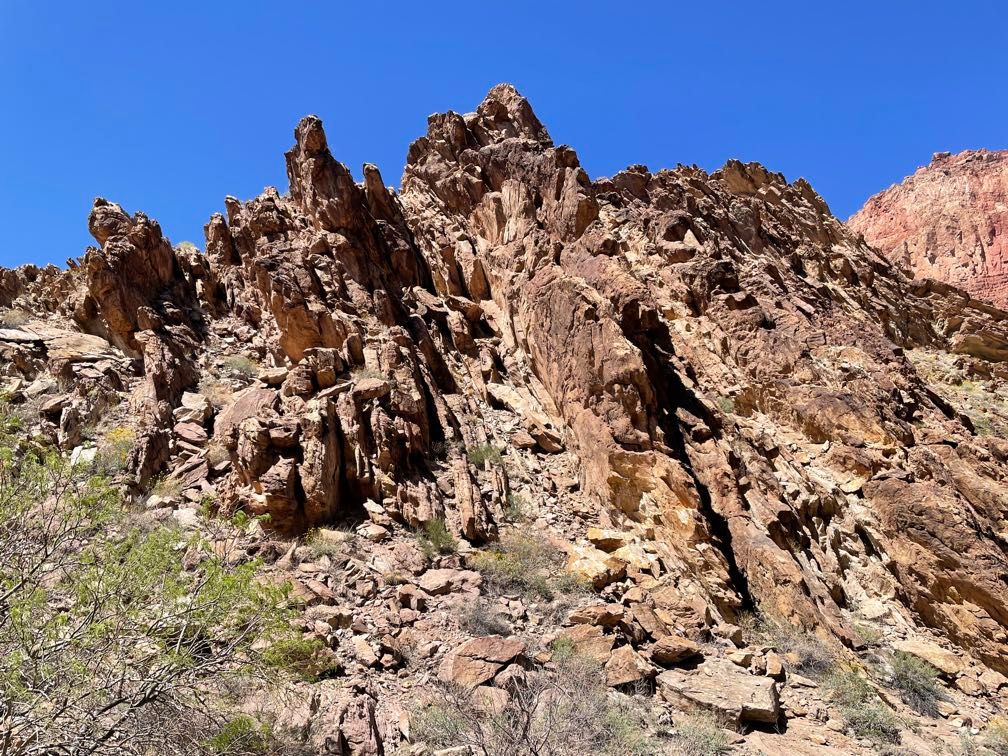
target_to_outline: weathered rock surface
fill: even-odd
[[[323,640],[349,670],[383,679],[384,690],[335,695],[333,727],[297,726],[319,749],[380,752],[409,663],[469,687],[488,686],[528,664],[524,639],[461,630],[461,617],[491,588],[465,556],[495,540],[503,527],[542,536],[559,555],[549,579],[567,578],[582,602],[550,619],[507,590],[481,620],[560,640],[594,660],[612,687],[633,686],[667,665],[657,684],[685,704],[717,708],[738,720],[774,723],[779,715],[775,679],[792,681],[778,655],[743,647],[742,616],[755,609],[841,647],[859,647],[861,622],[876,622],[895,638],[935,636],[963,651],[954,684],[977,700],[1008,672],[1008,445],[983,418],[1008,399],[1008,315],[945,283],[913,280],[835,218],[809,185],[735,160],[711,174],[690,166],[652,173],[641,165],[593,182],[570,147],[555,145],[527,102],[511,86],[499,85],[473,113],[431,115],[426,134],[411,144],[400,193],[388,188],[371,165],[359,185],[331,153],[319,118],[302,119],[286,156],[290,193],[270,189],[245,203],[231,197],[206,226],[206,253],[171,247],[154,221],[98,199],[89,224],[99,245],[66,270],[26,267],[0,273],[0,308],[31,315],[0,327],[3,389],[30,414],[34,433],[82,458],[127,438],[123,483],[138,498],[162,474],[166,485],[147,505],[195,528],[202,504],[264,516],[263,532],[279,539],[311,534],[307,542],[264,541],[253,550],[286,577],[306,607],[304,633]],[[403,534],[444,523],[440,545]],[[811,705],[797,695],[785,716],[805,716]]]
[[[848,220],[848,225],[889,258],[918,278],[933,278],[962,288],[978,299],[1008,310],[1008,151],[968,150],[957,154],[936,153],[931,163],[892,187],[871,197],[863,208]]]
[[[661,673],[657,678],[658,690],[663,697],[685,707],[711,711],[737,725],[744,723],[776,723],[780,714],[777,684],[771,678],[752,675],[730,663],[721,661],[704,663],[697,671],[697,675],[676,670],[671,670]]]

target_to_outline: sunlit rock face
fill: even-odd
[[[967,150],[958,154],[936,153],[931,163],[892,187],[872,197],[861,210],[848,221],[848,225],[889,258],[917,278],[932,278],[963,288],[975,297],[1004,309],[1008,307],[1008,151]]]

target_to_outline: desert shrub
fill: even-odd
[[[444,519],[435,519],[423,523],[422,527],[417,533],[418,540],[422,551],[428,559],[432,559],[434,556],[455,553],[458,544],[454,536],[449,532]]]
[[[855,669],[848,667],[835,667],[829,674],[826,679],[831,699],[837,706],[851,734],[860,738],[866,738],[878,744],[900,742],[900,721],[883,703],[869,682]]]
[[[0,440],[0,588],[5,605],[0,614],[0,742],[30,743],[37,753],[137,754],[178,751],[182,742],[202,742],[214,716],[205,703],[225,687],[237,684],[262,667],[251,645],[259,639],[281,638],[288,634],[290,614],[281,608],[286,592],[258,584],[254,562],[231,566],[216,556],[210,545],[196,538],[186,541],[175,531],[162,529],[147,533],[127,529],[118,494],[94,469],[70,465],[60,454],[20,454],[8,438]],[[182,556],[195,548],[204,556],[188,569]]]
[[[310,682],[333,676],[339,671],[338,664],[330,650],[319,639],[288,635],[279,638],[262,652],[262,658],[266,665],[272,668],[285,671]]]
[[[304,540],[305,544],[309,549],[313,558],[319,558],[323,556],[336,557],[345,555],[353,551],[357,536],[352,531],[327,528],[323,529],[315,528],[307,533]]]
[[[261,725],[247,715],[240,715],[224,722],[213,736],[207,739],[204,745],[206,750],[219,756],[255,756],[268,753],[270,749],[270,733],[269,728]]]
[[[134,430],[125,426],[119,426],[109,430],[99,444],[94,464],[97,472],[103,475],[113,475],[125,469],[134,446],[136,437]]]
[[[998,756],[1008,756],[1008,719],[1001,717],[995,717],[990,720],[983,733],[983,745]]]
[[[209,465],[215,466],[230,459],[230,455],[227,449],[221,441],[213,440],[208,444],[206,454],[206,459]]]
[[[682,723],[678,724],[674,738],[678,753],[682,756],[718,756],[729,752],[730,745],[730,739],[725,729],[714,717],[709,715],[697,714],[685,718]]]
[[[512,634],[512,629],[509,623],[499,612],[495,610],[482,598],[464,607],[460,619],[460,626],[468,633],[475,636],[499,635],[506,636]]]
[[[861,641],[870,646],[877,646],[883,641],[883,634],[880,628],[875,624],[863,621],[853,623],[853,629],[855,633]]]
[[[794,660],[793,666],[799,674],[818,679],[828,673],[835,666],[836,658],[835,651],[814,634],[783,621],[763,615],[750,614],[743,621],[742,628],[750,637],[773,647],[781,653],[791,655]]]
[[[717,403],[722,412],[726,414],[733,414],[735,411],[735,402],[732,397],[724,395],[718,395],[717,399]]]
[[[500,451],[492,443],[485,443],[470,448],[467,452],[467,458],[473,464],[479,466],[483,466],[488,462],[493,465],[499,465],[503,464],[503,459]]]
[[[585,591],[587,587],[575,577],[563,570],[563,558],[556,548],[539,537],[509,531],[502,536],[499,542],[489,548],[471,555],[469,561],[472,567],[482,573],[485,583],[490,590],[498,594],[509,593],[520,593],[529,599],[552,599],[560,595]]]
[[[385,377],[383,372],[373,367],[362,365],[353,368],[350,372],[353,379],[359,381],[367,379],[384,379]]]
[[[889,680],[891,686],[899,692],[902,700],[916,712],[931,717],[939,716],[938,702],[945,699],[946,695],[940,686],[938,670],[926,662],[912,655],[897,651],[892,660],[892,673]]]
[[[224,367],[229,373],[250,379],[255,377],[258,374],[260,367],[257,362],[246,356],[239,355],[227,358],[224,362]]]
[[[28,313],[21,309],[13,308],[0,313],[0,328],[10,328],[14,329],[19,328],[27,323],[30,317]]]
[[[658,745],[647,735],[638,712],[628,705],[621,706],[610,700],[598,663],[581,656],[572,656],[557,664],[554,672],[536,671],[526,673],[509,684],[509,698],[500,710],[481,705],[474,692],[463,687],[446,685],[438,688],[433,699],[415,711],[411,719],[413,739],[434,748],[466,747],[479,756],[544,754],[569,755],[590,753],[614,756],[646,756],[660,752]]]
[[[507,499],[507,503],[503,510],[503,516],[505,521],[511,523],[517,523],[527,519],[529,512],[529,506],[524,497],[518,494],[509,493]]]
[[[150,489],[150,494],[164,497],[175,498],[181,495],[183,488],[183,482],[179,479],[166,476],[160,476],[152,482]]]
[[[234,390],[231,384],[228,382],[212,376],[206,376],[199,381],[198,388],[198,392],[209,400],[212,406],[218,409],[225,407],[231,400],[234,394]]]

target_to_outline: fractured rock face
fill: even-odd
[[[967,150],[958,154],[936,153],[932,162],[897,184],[871,197],[862,209],[848,220],[848,225],[893,261],[919,278],[932,278],[961,287],[976,298],[1008,309],[1008,151]]]
[[[171,248],[155,222],[100,199],[89,223],[100,246],[66,272],[21,268],[0,277],[0,304],[38,309],[101,339],[129,368],[97,360],[91,381],[130,381],[140,429],[130,465],[142,485],[168,467],[191,503],[213,490],[221,507],[268,515],[270,527],[297,533],[335,520],[370,521],[368,537],[381,542],[395,523],[415,528],[442,519],[452,535],[478,545],[494,538],[519,476],[538,504],[577,503],[560,516],[571,530],[569,567],[600,590],[624,595],[625,612],[597,622],[653,645],[657,663],[677,664],[690,649],[661,637],[699,638],[753,608],[851,644],[856,608],[883,605],[895,622],[929,626],[993,668],[1008,670],[1008,559],[999,534],[1006,532],[1008,449],[944,399],[907,357],[908,352],[952,355],[965,370],[1003,380],[1008,352],[1007,316],[943,283],[911,280],[835,218],[809,185],[736,160],[711,174],[689,166],[652,173],[641,165],[593,182],[570,147],[555,145],[525,99],[510,85],[499,85],[472,114],[437,114],[410,148],[400,193],[385,187],[377,170],[367,165],[360,185],[333,156],[319,118],[302,119],[286,157],[290,193],[270,189],[246,203],[230,197],[206,226],[206,255]],[[4,375],[32,385],[48,370],[69,394],[80,363],[50,357],[44,340],[19,328],[0,331]],[[41,417],[52,436],[71,444],[77,416],[98,414],[82,392]],[[428,578],[439,600],[470,591],[477,581],[445,573]],[[594,625],[579,625],[584,640],[611,654],[613,637]],[[211,408],[184,398],[199,386],[215,391]],[[569,467],[565,482],[542,472],[562,458]],[[642,670],[627,651],[616,680]],[[225,356],[260,363],[227,372]]]

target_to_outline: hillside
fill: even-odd
[[[326,650],[326,674],[245,686],[234,704],[287,744],[276,753],[422,753],[412,740],[474,742],[472,719],[432,727],[428,701],[445,681],[479,693],[477,711],[509,711],[530,697],[602,701],[595,713],[560,712],[597,752],[631,753],[620,728],[592,730],[618,710],[641,752],[682,753],[709,713],[744,736],[724,735],[737,753],[872,753],[885,745],[925,754],[938,743],[993,742],[1008,695],[1008,315],[947,284],[914,280],[832,215],[808,183],[733,160],[711,175],[693,166],[652,172],[640,165],[592,182],[571,147],[554,145],[524,97],[499,84],[472,114],[438,113],[410,148],[400,191],[388,189],[375,166],[365,165],[361,184],[332,155],[319,118],[302,118],[286,157],[289,192],[270,189],[248,202],[230,197],[206,225],[205,251],[171,246],[154,220],[98,198],[87,222],[97,244],[68,269],[24,267],[0,272],[3,390],[32,442],[86,460],[126,446],[112,477],[131,517],[205,537],[229,565],[257,560],[258,580],[291,583],[297,631]],[[546,694],[537,685],[566,676],[582,686]],[[904,690],[908,674],[929,690],[924,706]],[[587,680],[570,671],[570,657],[598,665]],[[231,527],[236,511],[264,520]],[[568,752],[589,748],[566,732]],[[524,752],[512,740],[491,753]]]

